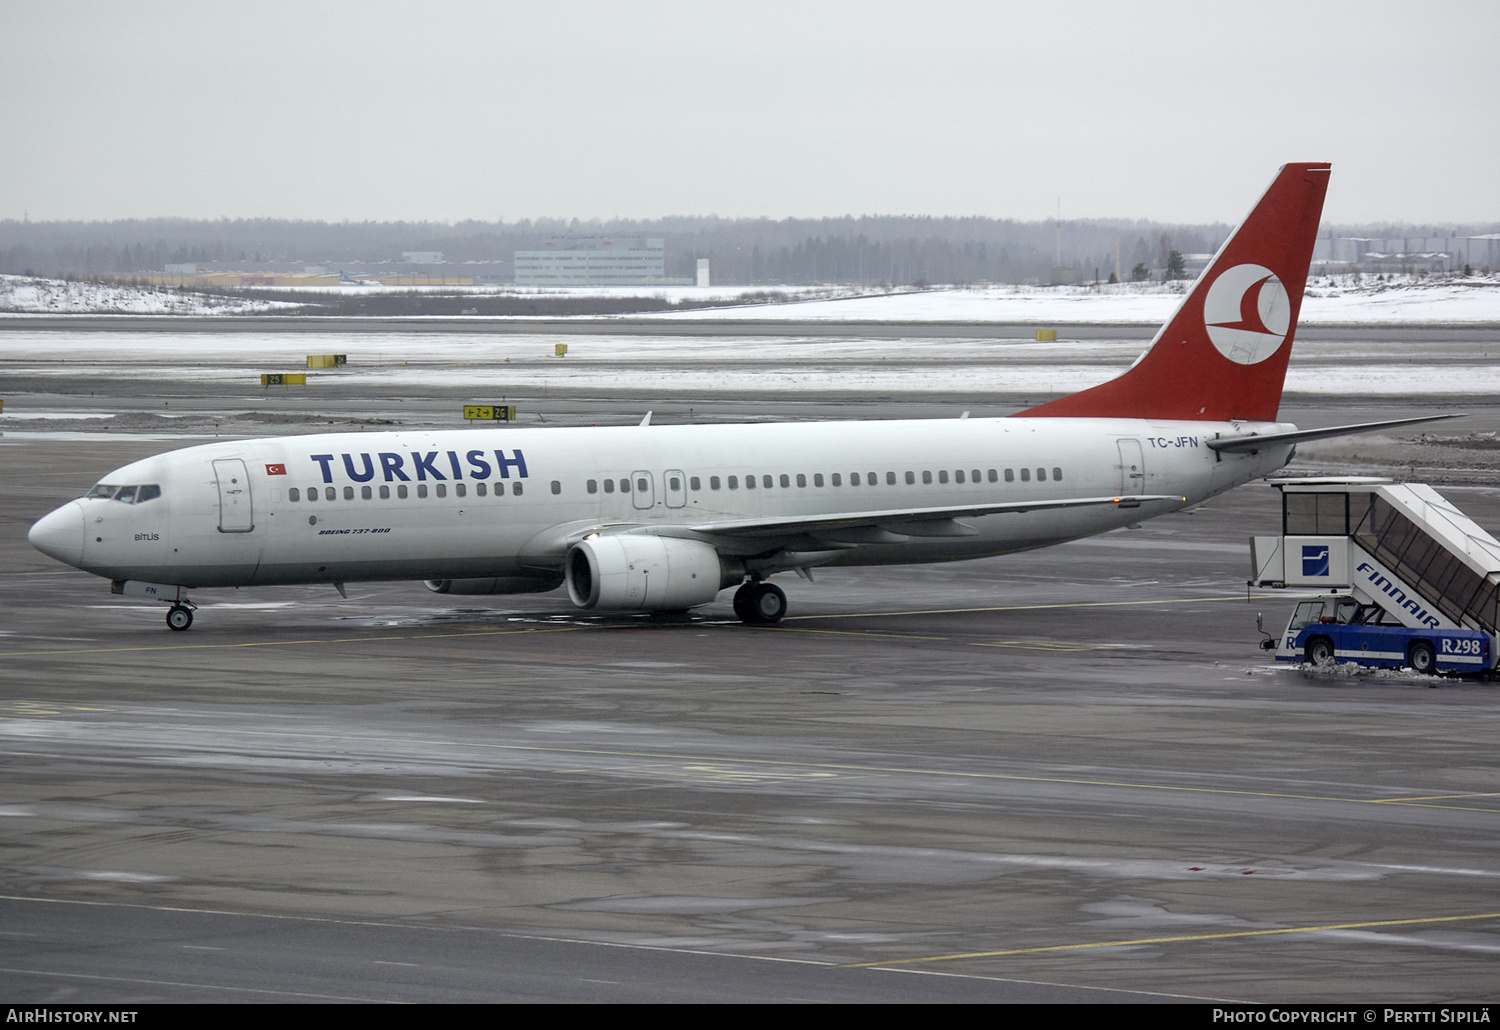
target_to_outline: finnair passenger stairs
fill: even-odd
[[[1270,480],[1283,494],[1283,535],[1251,538],[1254,586],[1316,587],[1328,593],[1346,589],[1359,603],[1377,605],[1404,625],[1414,628],[1483,630],[1493,638],[1500,632],[1500,542],[1429,486],[1362,478]]]

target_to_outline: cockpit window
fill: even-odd
[[[155,499],[161,496],[161,487],[155,484],[120,486],[101,483],[92,488],[85,499],[112,499],[126,503],[135,504]]]

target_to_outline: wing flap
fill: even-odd
[[[692,532],[710,535],[745,537],[785,535],[789,533],[809,533],[822,535],[839,530],[873,529],[896,536],[965,536],[974,534],[972,528],[952,520],[969,517],[1106,505],[1133,507],[1143,502],[1166,501],[1181,504],[1187,499],[1179,495],[1122,495],[1116,496],[1053,499],[963,506],[905,509],[803,516],[785,516],[697,523],[688,527]],[[854,543],[856,534],[837,534]]]

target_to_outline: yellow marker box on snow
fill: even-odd
[[[1035,335],[1036,342],[1057,342],[1057,330],[1053,329],[1037,329]]]
[[[348,356],[339,354],[329,355],[307,355],[307,367],[312,369],[338,367],[346,365]]]
[[[306,385],[307,377],[305,373],[270,373],[260,375],[260,380],[263,387],[275,386]]]

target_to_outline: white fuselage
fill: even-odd
[[[136,503],[93,497],[71,502],[39,522],[32,537],[47,553],[105,578],[195,587],[414,579],[436,580],[547,574],[561,571],[569,546],[590,533],[618,527],[712,540],[719,551],[762,559],[765,571],[776,571],[775,551],[818,553],[801,564],[881,564],[948,561],[1025,550],[1095,534],[1193,504],[1284,466],[1292,445],[1272,443],[1258,453],[1219,453],[1204,444],[1216,436],[1289,430],[1285,424],[1178,422],[1121,419],[990,418],[912,421],[429,431],[324,435],[225,442],[187,448],[135,462],[104,476],[104,485],[159,485],[161,495]],[[802,544],[779,536],[716,538],[701,527],[750,519],[950,508],[967,505],[1133,494],[1175,496],[1126,508],[1113,505],[1003,513],[962,519],[965,535],[868,535],[834,552],[814,536]]]

